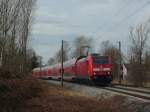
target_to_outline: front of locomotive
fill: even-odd
[[[98,54],[94,54],[90,56],[89,59],[89,69],[90,73],[89,71],[90,78],[92,81],[100,83],[110,83],[112,80],[112,65],[111,58],[108,56],[102,56]]]

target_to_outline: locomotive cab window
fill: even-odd
[[[108,64],[109,62],[109,61],[108,57],[104,56],[106,57],[102,56],[100,57],[93,57],[93,64]]]

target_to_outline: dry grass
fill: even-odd
[[[128,104],[122,103],[126,100],[125,99],[124,97],[117,96],[107,99],[102,98],[99,101],[95,98],[91,98],[84,96],[80,93],[60,87],[61,86],[51,85],[50,84],[40,81],[35,80],[28,78],[30,79],[21,80],[17,79],[11,80],[0,80],[0,96],[1,94],[0,101],[0,112],[136,112],[135,110],[136,108],[134,104],[131,105],[127,103]]]
[[[26,109],[26,112],[125,112],[130,111],[125,107],[128,105],[123,105],[123,103],[125,99],[126,98],[118,96],[108,99],[102,99],[98,101],[96,98],[91,98],[83,96],[81,93],[76,92],[63,88],[59,86],[51,85],[47,84],[43,84],[43,86],[45,89],[45,91],[41,93],[40,97],[37,97],[30,100]],[[132,112],[131,110],[130,112]]]
[[[0,82],[0,112],[20,112],[20,108],[21,109],[25,106],[27,101],[32,98],[35,97],[37,97],[39,93],[40,92],[42,91],[42,87],[36,85],[40,85],[40,82],[38,82],[34,80],[31,78],[27,78],[25,79],[1,79]]]

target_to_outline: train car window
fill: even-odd
[[[108,64],[109,62],[109,61],[108,57],[104,56],[106,57],[102,56],[100,57],[94,57],[93,59],[93,63],[96,64]]]

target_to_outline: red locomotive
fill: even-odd
[[[76,59],[75,58],[71,60],[64,62],[64,80],[71,80],[69,81],[78,80],[88,80],[99,83],[104,83],[109,84],[112,80],[112,65],[111,58],[108,56],[102,56],[98,54],[93,54],[86,56],[82,56]],[[61,79],[61,64],[57,64],[52,66],[47,67],[43,67],[40,71],[40,68],[37,68],[33,70],[33,77],[44,77],[57,79]]]

